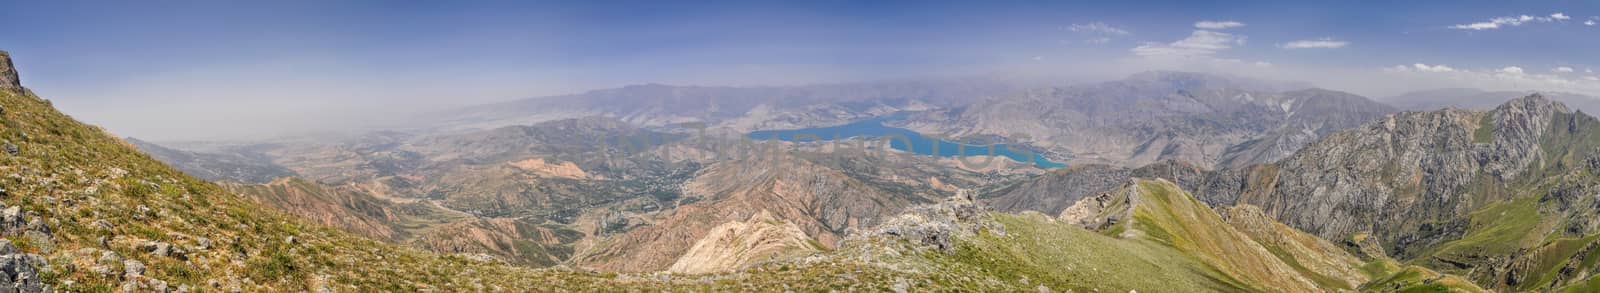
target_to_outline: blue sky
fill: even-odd
[[[0,12],[0,50],[12,51],[27,85],[71,114],[122,134],[159,139],[250,137],[358,124],[379,117],[470,104],[648,82],[709,85],[774,85],[1038,71],[1088,79],[1107,79],[1149,69],[1199,70],[1310,81],[1322,86],[1376,96],[1429,87],[1466,86],[1496,89],[1544,89],[1600,94],[1600,84],[1588,70],[1600,70],[1600,27],[1600,1],[1322,1],[1311,3],[1276,1],[1201,3],[1194,1],[967,1],[956,3],[873,1],[583,2],[215,1],[5,1]]]

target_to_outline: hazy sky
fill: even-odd
[[[12,52],[26,85],[76,117],[126,135],[159,140],[261,137],[320,129],[340,129],[417,111],[639,83],[718,85],[776,85],[1007,72],[1069,73],[1109,78],[1149,69],[1218,71],[1250,76],[1311,81],[1321,86],[1375,96],[1431,87],[1558,90],[1600,95],[1600,1],[1320,1],[1312,4],[1281,1],[1210,3],[1129,1],[969,1],[963,4],[869,1],[600,2],[382,1],[0,1],[0,49]]]

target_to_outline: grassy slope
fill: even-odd
[[[1021,285],[1041,284],[1060,290],[1116,292],[1135,290],[1142,292],[1226,292],[1249,291],[1246,286],[1188,255],[1166,246],[1154,243],[1113,238],[1036,214],[1013,215],[996,213],[995,218],[1006,228],[1006,235],[986,233],[971,241],[962,243],[953,256],[936,258],[944,266],[954,271],[974,271],[1008,280],[1028,279],[1033,283]]]
[[[1439,289],[1445,292],[1481,292],[1470,283],[1414,266],[1403,266],[1390,260],[1360,261],[1342,250],[1304,248],[1300,242],[1265,243],[1236,230],[1208,208],[1170,183],[1140,180],[1137,187],[1141,198],[1135,204],[1134,218],[1122,227],[1096,232],[1034,213],[1014,214],[993,213],[994,219],[1003,225],[1005,233],[986,232],[961,242],[953,254],[928,253],[921,256],[932,260],[938,270],[974,276],[987,276],[1021,288],[1043,285],[1058,290],[1070,289],[1081,292],[1231,292],[1363,290],[1381,292]],[[1289,229],[1262,233],[1288,233],[1264,238],[1316,242],[1319,247],[1334,246],[1308,234]],[[1323,276],[1315,271],[1342,271],[1359,274],[1354,282]],[[1319,267],[1314,271],[1305,266],[1314,263],[1324,266],[1347,266],[1340,268]],[[1374,281],[1365,285],[1358,281],[1370,279]]]

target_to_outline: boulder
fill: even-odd
[[[8,241],[0,239],[0,262],[0,292],[43,292],[50,291],[49,287],[41,283],[39,276],[39,269],[47,267],[47,262],[39,255],[22,253]]]
[[[123,262],[125,277],[132,279],[143,276],[144,271],[145,272],[146,268],[145,264],[137,260],[124,260]]]

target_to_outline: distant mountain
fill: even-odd
[[[1579,257],[1595,240],[1591,235],[1600,234],[1594,195],[1600,159],[1600,121],[1537,94],[1512,100],[1488,111],[1450,109],[1427,112],[1405,112],[1326,138],[1290,158],[1262,169],[1251,182],[1266,185],[1247,187],[1236,201],[1261,206],[1267,213],[1289,225],[1331,240],[1369,238],[1383,244],[1389,255],[1427,265],[1441,271],[1466,275],[1480,285],[1501,291],[1548,290],[1586,283],[1591,271],[1600,270],[1591,263],[1565,260]]]
[[[1006,94],[1021,88],[1014,83],[986,78],[967,78],[834,84],[779,87],[721,87],[648,84],[590,91],[578,94],[533,98],[445,111],[424,119],[428,124],[420,127],[455,129],[483,129],[589,116],[607,116],[635,125],[653,127],[692,122],[740,130],[788,128],[836,124],[898,111],[916,110],[963,105],[981,98]]]
[[[1148,72],[1134,75],[1122,80],[1062,88],[1043,89],[986,100],[965,107],[916,116],[901,124],[920,132],[960,138],[986,138],[1027,143],[1044,148],[1070,164],[1098,163],[1128,166],[1139,166],[1162,160],[1174,159],[1196,163],[1206,168],[1240,166],[1273,161],[1287,156],[1302,146],[1330,133],[1357,125],[1394,111],[1391,107],[1348,93],[1319,89],[1284,90],[1299,85],[1268,82],[1216,75],[1180,72]]]
[[[1600,219],[1594,194],[1600,192],[1600,121],[1538,94],[1508,101],[1490,110],[1451,109],[1399,113],[1330,135],[1277,162],[1248,167],[1208,171],[1173,161],[1136,168],[1084,165],[1060,170],[984,194],[983,199],[1004,210],[1072,213],[1068,203],[1105,202],[1097,192],[1128,178],[1164,178],[1185,189],[1194,190],[1197,198],[1220,212],[1255,205],[1263,216],[1371,256],[1395,259],[1441,273],[1459,275],[1477,285],[1499,291],[1583,291],[1594,282],[1600,267],[1587,260],[1600,246]]]
[[[1185,162],[1168,160],[1136,168],[1094,164],[1078,165],[1057,170],[990,191],[980,196],[981,200],[994,207],[999,212],[1015,212],[1034,211],[1049,214],[1056,214],[1087,197],[1091,197],[1126,184],[1128,180],[1135,178],[1158,178],[1170,181],[1184,189],[1196,190],[1203,189],[1211,192],[1194,194],[1201,200],[1212,206],[1232,206],[1232,201],[1219,201],[1211,196],[1222,191],[1232,191],[1219,186],[1237,186],[1243,183],[1236,182],[1239,170],[1229,169],[1211,171]]]
[[[1513,99],[1536,93],[1531,91],[1485,91],[1476,89],[1460,88],[1449,88],[1418,91],[1384,98],[1380,100],[1404,110],[1414,110],[1429,111],[1451,107],[1476,110],[1488,110]],[[1581,110],[1587,113],[1600,113],[1600,97],[1590,96],[1572,93],[1550,92],[1538,92],[1544,97],[1562,103],[1575,110]]]
[[[279,178],[295,176],[294,172],[284,167],[275,164],[268,158],[257,156],[251,156],[235,152],[211,153],[194,152],[174,149],[133,138],[126,138],[134,146],[161,161],[177,168],[192,176],[211,181],[250,183],[267,183]]]

